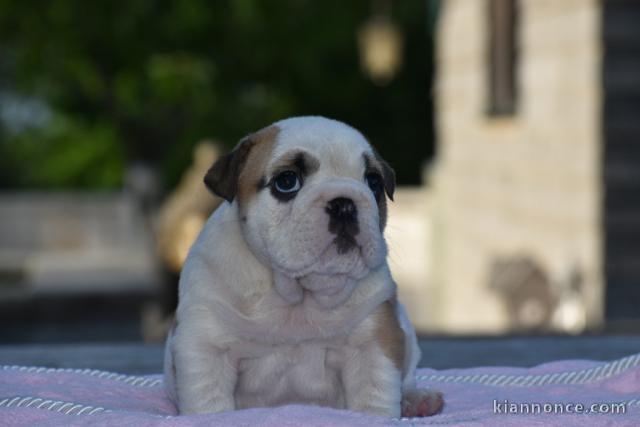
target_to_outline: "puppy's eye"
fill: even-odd
[[[293,193],[298,191],[301,187],[300,180],[295,172],[291,171],[284,171],[276,176],[273,182],[274,188],[277,192],[287,194]]]
[[[365,179],[368,185],[376,197],[382,194],[383,188],[383,180],[379,173],[372,172],[365,175]]]

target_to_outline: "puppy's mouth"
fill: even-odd
[[[323,273],[332,274],[333,272],[318,271],[318,267],[319,261],[328,259],[330,251],[335,247],[336,252],[340,255],[345,255],[352,251],[358,251],[357,257],[367,266],[367,263],[363,256],[362,248],[354,237],[350,235],[340,236],[336,237],[331,241],[307,264],[294,268],[284,266],[276,260],[273,261],[273,265],[276,269],[290,277],[302,277],[312,273]]]
[[[347,300],[359,282],[375,267],[384,259],[380,254],[384,248],[379,248],[370,243],[358,241],[352,234],[339,232],[326,241],[319,251],[314,254],[308,254],[304,262],[294,266],[273,260],[272,264],[275,288],[282,298],[290,304],[296,304],[304,301],[307,294],[320,307],[327,309],[339,306]]]
[[[334,238],[332,243],[336,245],[337,252],[341,255],[345,254],[350,251],[357,248],[361,251],[361,247],[358,244],[354,236],[349,233],[345,232],[341,232]]]

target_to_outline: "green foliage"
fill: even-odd
[[[124,2],[105,0],[0,0],[0,89],[42,99],[53,111],[53,119],[44,127],[0,134],[0,187],[60,187],[115,188],[121,184],[123,170],[130,161],[145,160],[161,169],[165,183],[172,186],[190,160],[192,146],[205,137],[223,141],[229,148],[246,133],[290,115],[319,114],[341,119],[363,130],[397,169],[400,182],[417,182],[421,162],[433,152],[429,93],[431,74],[431,26],[425,1],[393,1],[393,18],[405,35],[405,62],[397,78],[387,87],[376,87],[360,70],[356,39],[356,31],[370,16],[370,1],[306,0],[261,1],[257,0],[131,0]]]
[[[78,187],[103,188],[113,188],[121,185],[124,169],[124,157],[113,128],[110,124],[95,123],[91,125],[82,124],[63,117],[54,117],[50,125],[40,131],[29,130],[11,139],[11,148],[0,161],[3,176],[11,178],[16,186],[21,187],[33,186],[41,188],[65,188],[71,183]]]

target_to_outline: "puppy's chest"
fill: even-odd
[[[279,346],[254,357],[246,357],[238,359],[238,378],[235,392],[236,404],[239,408],[247,407],[279,405],[289,403],[310,403],[340,407],[344,406],[344,400],[340,378],[340,372],[343,361],[344,348],[325,344],[306,344]]]

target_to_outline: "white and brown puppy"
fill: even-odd
[[[386,262],[387,249],[383,235],[386,219],[386,195],[391,198],[394,191],[394,173],[357,130],[343,123],[320,117],[300,117],[280,121],[243,139],[231,153],[219,159],[206,174],[205,183],[212,191],[227,200],[212,214],[190,252],[181,275],[176,323],[168,339],[165,360],[166,385],[181,414],[214,412],[293,403],[307,403],[391,416],[428,415],[439,411],[444,403],[439,393],[415,388],[414,372],[420,356],[414,331],[402,306],[396,301],[396,288]]]

